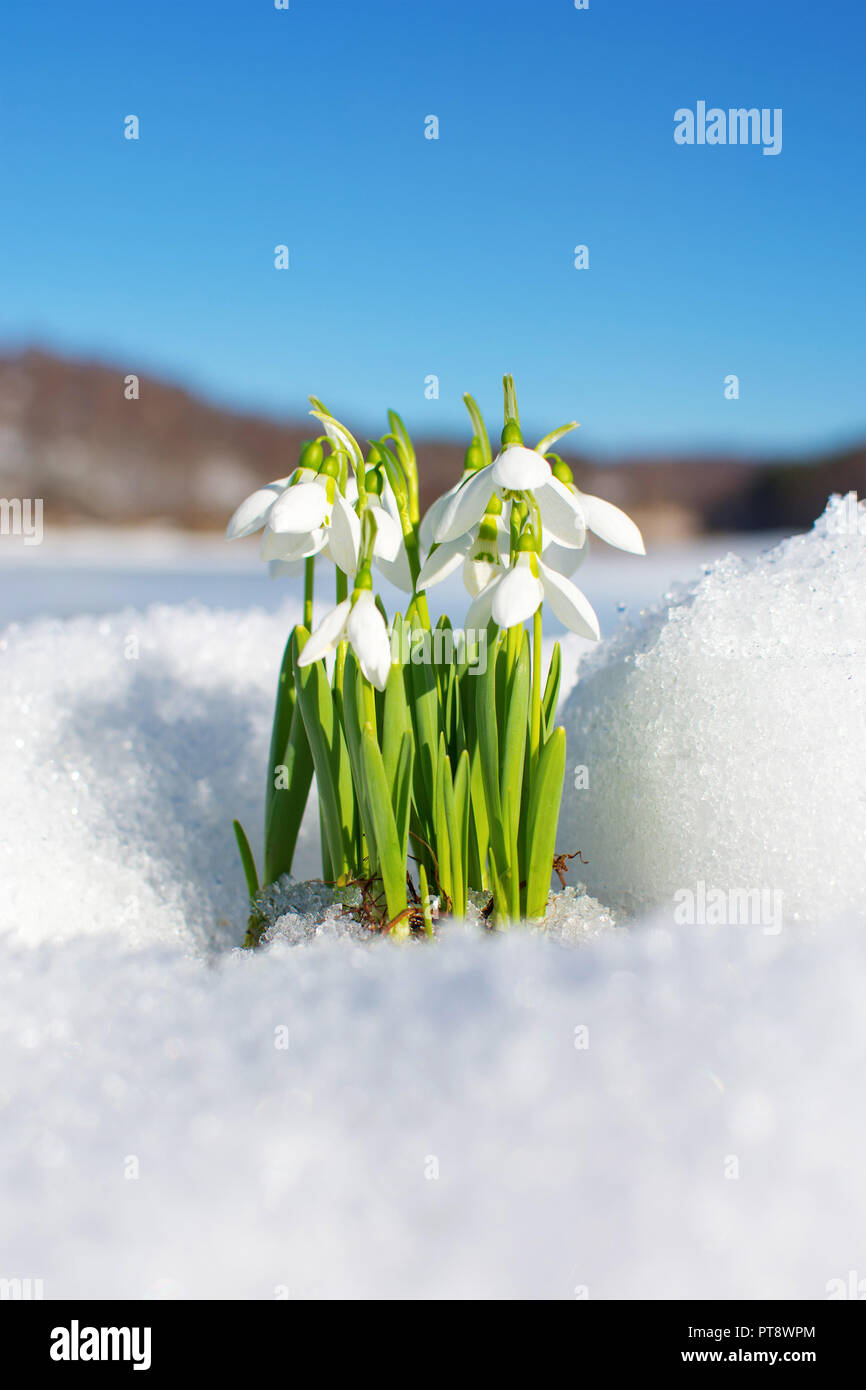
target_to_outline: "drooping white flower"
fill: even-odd
[[[547,600],[556,617],[569,629],[590,640],[599,640],[600,629],[597,617],[588,599],[568,578],[551,568],[532,549],[520,549],[513,565],[496,573],[470,607],[465,624],[467,630],[484,628],[491,619],[504,629],[521,624],[534,615],[542,602]]]
[[[369,588],[355,589],[352,595],[328,612],[309,638],[298,659],[299,666],[306,666],[330,654],[345,637],[350,643],[365,677],[379,690],[385,690],[391,665],[391,647],[386,625]]]
[[[628,515],[619,508],[601,498],[584,492],[576,487],[570,467],[559,456],[553,455],[552,469],[556,483],[571,493],[582,510],[587,528],[608,544],[624,551],[641,555],[646,554],[641,531]]]
[[[315,470],[303,468],[284,478],[276,480],[256,490],[241,503],[228,523],[226,534],[228,540],[244,538],[262,529],[265,525],[272,507],[294,480],[305,482],[316,476]]]
[[[324,469],[311,480],[287,488],[269,509],[261,553],[263,559],[290,561],[320,553],[326,546],[333,561],[347,573],[355,573],[360,539],[360,525],[354,509],[341,492],[338,480]]]
[[[456,483],[431,504],[421,521],[419,531],[419,541],[423,551],[429,551],[436,539],[436,532],[450,502],[464,483],[484,466],[485,455],[478,436],[474,436],[465,456],[463,473]]]
[[[572,483],[557,476],[547,459],[537,452],[518,444],[507,444],[493,463],[465,478],[449,498],[434,529],[435,539],[441,543],[453,540],[472,528],[484,513],[493,494],[507,500],[522,493],[531,493],[538,507],[544,531],[549,541],[570,549],[582,549],[588,529],[618,548],[640,554],[645,553],[640,531],[623,511],[599,498],[580,492]]]
[[[396,587],[410,594],[413,590],[412,576],[396,499],[388,481],[377,468],[367,472],[367,510],[375,521],[376,527],[372,557],[381,573]],[[349,573],[354,574],[357,567],[358,554],[356,549],[355,565]],[[360,526],[357,537],[360,543]]]
[[[344,495],[340,487],[340,464],[334,453],[324,460],[321,441],[305,446],[299,467],[290,475],[258,489],[241,503],[227,526],[227,539],[240,539],[264,528],[260,557],[268,563],[271,574],[293,574],[299,562],[325,552],[345,573],[354,574],[357,564],[360,525],[352,504],[357,495],[354,479],[349,478]]]
[[[539,508],[542,522],[552,538],[568,546],[579,548],[585,539],[585,525],[583,516],[572,494],[557,482],[546,459],[532,450],[518,444],[508,444],[491,464],[466,478],[450,499],[434,531],[435,539],[441,543],[455,539],[473,527],[480,520],[494,494],[506,501],[523,493],[532,493]]]

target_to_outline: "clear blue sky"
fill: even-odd
[[[392,404],[421,435],[465,429],[460,394],[468,388],[497,412],[502,371],[516,373],[524,423],[540,432],[573,415],[582,420],[580,443],[590,451],[703,445],[808,449],[864,433],[866,22],[862,0],[591,1],[585,12],[566,0],[293,0],[287,12],[267,0],[92,0],[86,4],[17,1],[0,17],[0,342],[33,342],[114,361],[126,371],[158,371],[218,400],[296,416],[312,390],[347,418],[372,431]],[[752,146],[680,147],[673,140],[674,110],[703,100],[712,105],[783,108],[783,149],[775,158]],[[590,247],[590,269],[573,269],[573,246]],[[277,243],[290,246],[291,269],[273,269]],[[122,138],[128,114],[141,118],[139,142]],[[740,400],[723,399],[726,374],[740,377]],[[440,399],[424,399],[424,378],[440,377]],[[424,117],[440,119],[439,141],[424,139]]]

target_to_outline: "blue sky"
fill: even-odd
[[[125,371],[158,371],[216,399],[278,415],[299,415],[311,391],[363,429],[376,430],[386,406],[396,406],[419,435],[464,432],[463,390],[498,414],[502,372],[515,373],[525,426],[540,433],[572,415],[583,422],[579,443],[589,451],[705,447],[807,450],[853,439],[864,432],[864,181],[866,8],[853,0],[824,7],[804,0],[591,3],[579,12],[571,0],[413,0],[293,0],[287,12],[264,0],[73,4],[46,0],[7,7],[0,21],[0,151],[4,212],[0,237],[0,342],[36,343],[115,362]],[[775,158],[752,146],[677,146],[673,112],[701,100],[710,106],[783,108],[783,149]],[[290,246],[290,270],[274,269],[274,246]],[[129,113],[140,117],[140,140],[122,138]],[[589,246],[589,269],[573,268],[576,244]],[[425,116],[439,117],[439,140],[424,139]],[[439,399],[424,399],[425,377],[439,376]],[[740,399],[725,400],[724,380],[739,376]]]

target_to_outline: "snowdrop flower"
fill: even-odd
[[[258,489],[242,502],[228,524],[227,537],[231,540],[248,536],[264,528],[261,555],[269,564],[271,575],[296,574],[303,561],[325,551],[345,573],[354,574],[357,563],[360,525],[352,505],[353,497],[357,496],[354,480],[350,480],[345,497],[339,487],[339,463],[334,453],[324,460],[321,441],[317,440],[305,446],[297,469],[290,475]]]
[[[421,545],[424,550],[429,550],[436,540],[436,532],[447,510],[449,504],[466,480],[483,467],[484,455],[478,439],[476,435],[467,449],[464,462],[464,472],[455,484],[431,504],[421,521],[419,535]]]
[[[308,468],[299,468],[292,475],[272,482],[256,490],[241,503],[229,521],[226,532],[227,539],[232,540],[246,537],[261,529],[266,525],[270,511],[274,504],[295,481],[304,482],[316,477],[316,470]]]
[[[273,508],[289,489],[313,482],[323,464],[324,456],[321,439],[309,442],[303,447],[297,468],[288,476],[274,481],[256,490],[241,503],[228,523],[226,535],[229,540],[247,537],[266,526]]]
[[[556,617],[573,632],[591,640],[598,640],[601,634],[597,616],[585,595],[567,578],[544,563],[535,549],[535,539],[528,531],[520,537],[515,564],[508,568],[500,568],[471,605],[465,623],[467,629],[483,629],[491,619],[500,627],[507,628],[521,624],[534,615],[543,601],[547,600]]]
[[[367,509],[372,515],[376,523],[376,532],[373,548],[373,558],[381,573],[396,587],[410,594],[413,590],[412,577],[396,500],[390,485],[379,469],[375,467],[368,470],[365,477],[365,486],[367,494]]]
[[[571,493],[576,500],[584,516],[586,528],[610,545],[629,553],[645,555],[645,548],[640,530],[627,514],[613,504],[593,495],[582,492],[574,483],[572,470],[558,455],[549,455],[554,482]]]
[[[289,561],[310,557],[321,552],[327,546],[329,554],[339,568],[353,574],[356,565],[360,538],[360,524],[353,508],[341,492],[339,484],[339,464],[332,454],[312,480],[293,484],[274,501],[268,512],[261,552],[263,559]]]
[[[506,425],[504,448],[493,463],[464,479],[450,499],[434,529],[435,538],[440,544],[453,540],[472,528],[483,515],[492,494],[508,500],[530,492],[538,508],[544,530],[551,541],[569,549],[580,549],[585,545],[587,528],[618,548],[641,554],[645,553],[640,531],[624,512],[599,498],[579,492],[572,482],[564,481],[560,474],[570,472],[564,464],[555,471],[542,455],[509,438],[510,427]]]
[[[299,666],[306,666],[330,654],[343,639],[349,640],[364,675],[379,691],[385,690],[391,666],[391,646],[385,621],[376,605],[372,590],[369,569],[363,566],[352,595],[332,609],[312,633],[298,659]]]
[[[511,502],[504,503],[495,495],[478,526],[452,541],[446,541],[433,549],[422,567],[417,584],[419,590],[427,589],[442,581],[462,565],[464,585],[472,597],[476,597],[494,576],[496,567],[507,561],[510,547]],[[541,532],[541,552],[548,567],[564,575],[572,575],[588,556],[588,542],[585,536],[581,547],[558,545],[542,525]]]
[[[505,447],[494,461],[465,479],[450,499],[434,529],[436,542],[444,543],[455,539],[469,530],[480,520],[494,494],[507,501],[531,492],[539,509],[542,523],[553,539],[567,546],[578,548],[584,543],[586,528],[583,514],[573,494],[556,479],[547,460],[534,451],[508,439],[509,427],[505,427]]]

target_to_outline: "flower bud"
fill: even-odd
[[[545,456],[551,465],[552,472],[554,477],[567,486],[573,486],[574,482],[573,473],[568,464],[559,456],[549,452]]]
[[[372,581],[371,568],[368,561],[361,562],[361,564],[355,576],[353,588],[353,597],[363,590],[372,590],[373,586]]]
[[[518,553],[534,552],[537,553],[540,548],[538,540],[532,527],[528,527],[523,530],[518,539],[516,549]]]
[[[464,471],[478,471],[484,464],[484,454],[478,437],[474,436],[466,452],[464,460]]]
[[[308,468],[317,472],[321,467],[324,455],[322,444],[319,439],[305,443],[300,454],[299,467]]]
[[[365,477],[365,487],[368,493],[378,496],[382,495],[384,484],[384,480],[381,471],[376,467],[367,470]]]
[[[504,448],[514,444],[518,445],[522,444],[522,435],[518,422],[512,418],[506,421],[501,434],[501,441]]]

